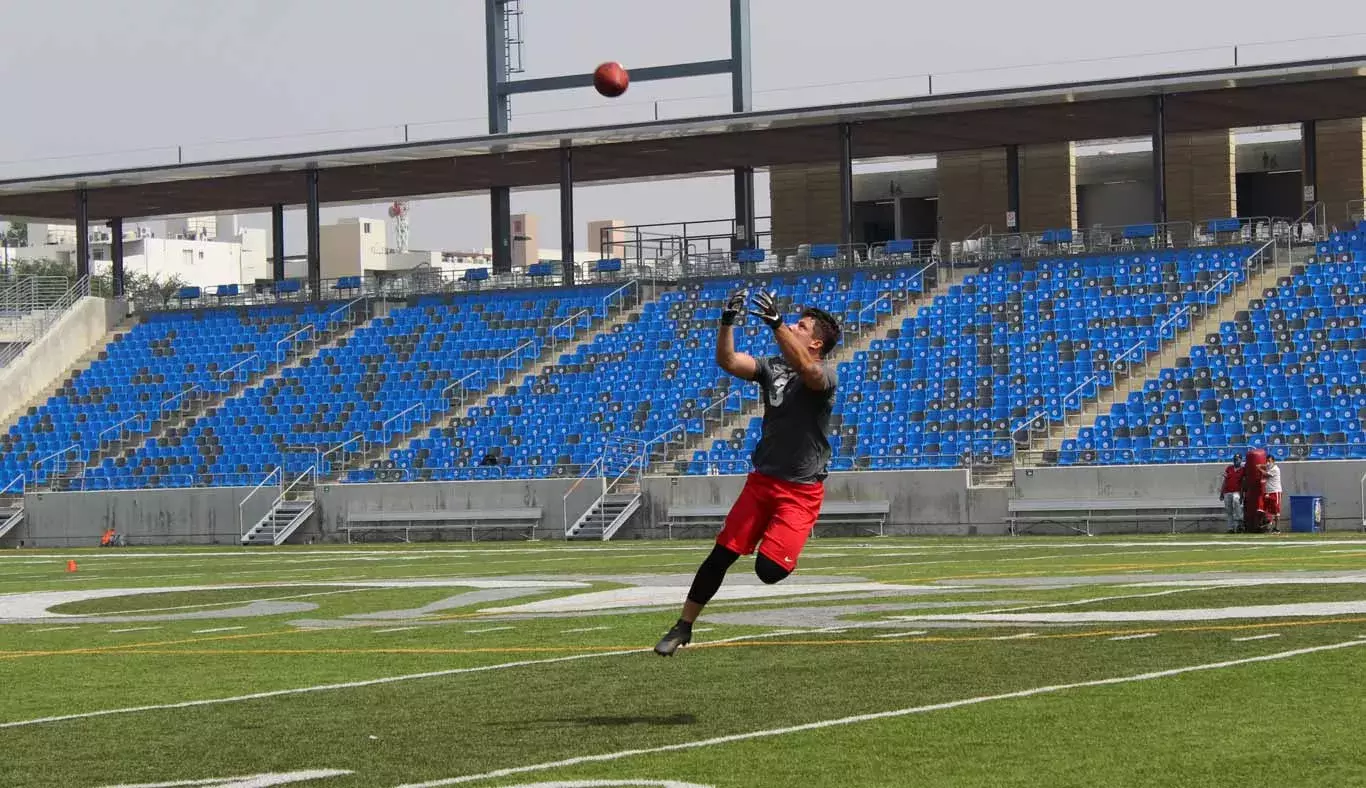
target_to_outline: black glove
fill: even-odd
[[[782,317],[779,313],[776,303],[776,293],[761,291],[753,297],[753,308],[748,313],[761,319],[772,329],[776,331],[783,323]]]
[[[734,325],[737,317],[741,310],[743,310],[748,293],[747,289],[741,289],[734,292],[729,296],[721,315],[721,325],[726,326],[730,326]]]

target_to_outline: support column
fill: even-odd
[[[1160,94],[1154,98],[1154,112],[1155,120],[1152,140],[1153,194],[1154,203],[1153,210],[1153,222],[1160,224],[1167,222],[1166,165],[1165,97]]]
[[[285,280],[285,248],[284,225],[284,208],[282,204],[272,205],[272,243],[273,247],[272,276],[273,281],[278,282]]]
[[[114,218],[108,224],[111,238],[112,286],[112,294],[115,299],[124,296],[126,291],[125,284],[124,255],[123,224],[122,218]]]
[[[1018,233],[1021,227],[1020,210],[1021,205],[1020,192],[1020,153],[1018,145],[1013,144],[1006,147],[1007,208],[1005,220],[1007,233]]]
[[[1236,216],[1236,148],[1232,130],[1207,132],[1178,133],[1167,136],[1165,157],[1167,216],[1168,223],[1201,223],[1211,219],[1220,219]],[[1179,225],[1171,229],[1178,236],[1185,230]]]
[[[1315,120],[1306,120],[1301,125],[1302,151],[1302,202],[1304,211],[1308,212],[1317,200],[1317,125]]]
[[[575,284],[575,247],[573,189],[572,149],[566,145],[560,148],[560,182],[559,186],[560,208],[562,278],[564,286],[571,287]]]
[[[839,220],[840,214],[839,166],[834,163],[821,164],[776,166],[770,168],[771,248],[775,250],[791,251],[801,243],[836,243],[840,236]]]
[[[318,170],[311,169],[306,172],[307,190],[306,218],[307,232],[307,266],[310,295],[313,300],[320,300],[321,296],[320,222],[320,212],[318,182]]]
[[[507,70],[506,52],[504,47],[507,31],[502,5],[499,0],[485,0],[486,48],[489,134],[494,135],[508,133],[509,97],[498,88],[506,82]],[[490,189],[490,219],[493,274],[510,273],[512,265],[512,250],[509,188],[498,186]]]
[[[1022,232],[1033,233],[1051,229],[1076,228],[1077,214],[1076,167],[1075,145],[1070,142],[1027,145],[1022,147],[1020,153],[1020,203],[1030,208],[1019,215],[1019,225]]]
[[[77,191],[76,244],[76,275],[77,279],[88,277],[90,273],[89,225],[88,210],[88,194],[84,188]]]
[[[1361,117],[1341,120],[1318,121],[1316,125],[1316,184],[1319,200],[1323,202],[1329,226],[1347,227],[1354,208],[1360,210],[1366,194],[1366,122]]]
[[[937,156],[939,227],[938,236],[945,244],[964,240],[984,227],[983,233],[1004,231],[1003,219],[1008,205],[1007,194],[1006,153],[1004,148],[998,148],[942,153]]]
[[[850,123],[840,124],[840,156],[839,160],[840,198],[840,234],[839,243],[846,248],[851,247],[853,242],[852,169],[852,131]]]
[[[490,190],[492,248],[492,273],[497,274],[510,273],[512,266],[512,242],[510,204],[510,189],[506,187],[495,187]]]
[[[732,111],[738,113],[752,111],[752,84],[748,35],[750,14],[749,9],[749,0],[730,0],[730,13],[732,98]],[[755,248],[756,244],[754,193],[754,171],[752,167],[743,167],[734,169],[735,218],[735,230],[732,245],[733,249]]]

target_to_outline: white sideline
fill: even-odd
[[[105,716],[216,705],[335,690],[358,688],[423,679],[484,672],[503,669],[562,663],[590,659],[652,652],[652,648],[645,648],[599,652],[533,660],[526,660],[356,681],[270,691],[237,696],[120,708],[7,722],[0,722],[0,730]],[[741,636],[706,642],[711,644],[733,642],[799,634],[819,633],[826,630],[787,630]],[[1353,641],[1365,646],[1366,641]]]
[[[1135,675],[1040,687],[1013,692],[820,721],[782,728],[756,731],[682,743],[577,757],[525,766],[505,768],[480,774],[468,775],[422,783],[406,784],[398,788],[429,788],[490,780],[538,771],[574,766],[586,763],[614,761],[633,756],[685,750],[878,720],[951,709],[994,701],[1023,698],[1074,689],[1130,683],[1260,662],[1279,660],[1318,652],[1366,645],[1366,641],[1354,640],[1241,659],[1183,667]]]

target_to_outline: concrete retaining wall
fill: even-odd
[[[836,473],[827,480],[828,501],[890,501],[888,535],[1004,535],[1007,502],[1011,496],[1034,498],[1101,497],[1151,499],[1166,497],[1216,497],[1222,464],[1145,467],[1057,468],[1017,471],[1014,489],[969,488],[965,470],[943,470]],[[26,496],[28,521],[5,539],[6,546],[94,546],[105,527],[114,527],[136,544],[236,544],[239,537],[238,508],[249,488],[100,492],[37,493]],[[323,485],[318,489],[319,515],[295,540],[339,540],[347,511],[414,511],[496,509],[538,507],[544,512],[537,538],[562,539],[565,529],[564,498],[574,479],[346,485]],[[728,505],[739,493],[744,476],[650,477],[644,480],[645,506],[615,538],[664,538],[668,508],[686,505]],[[1325,520],[1330,529],[1355,529],[1361,526],[1360,481],[1366,461],[1282,463],[1286,494],[1317,494],[1325,497]],[[573,519],[589,505],[599,488],[586,482],[571,495],[568,518]],[[244,508],[248,527],[264,514],[275,492],[262,490]],[[522,538],[524,531],[489,532],[480,538]],[[442,539],[468,539],[468,531],[449,530]],[[695,530],[686,536],[707,536]]]
[[[79,360],[99,343],[103,342],[108,334],[126,315],[126,303],[111,299],[84,296],[42,336],[32,343],[10,364],[0,369],[0,424],[7,424],[35,397],[61,378]]]

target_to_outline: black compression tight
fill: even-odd
[[[688,601],[705,606],[719,589],[729,568],[738,560],[739,554],[720,545],[715,545],[712,551],[699,568],[687,596]],[[765,555],[760,554],[756,557],[755,566],[756,575],[766,584],[774,584],[786,578],[791,572]]]

